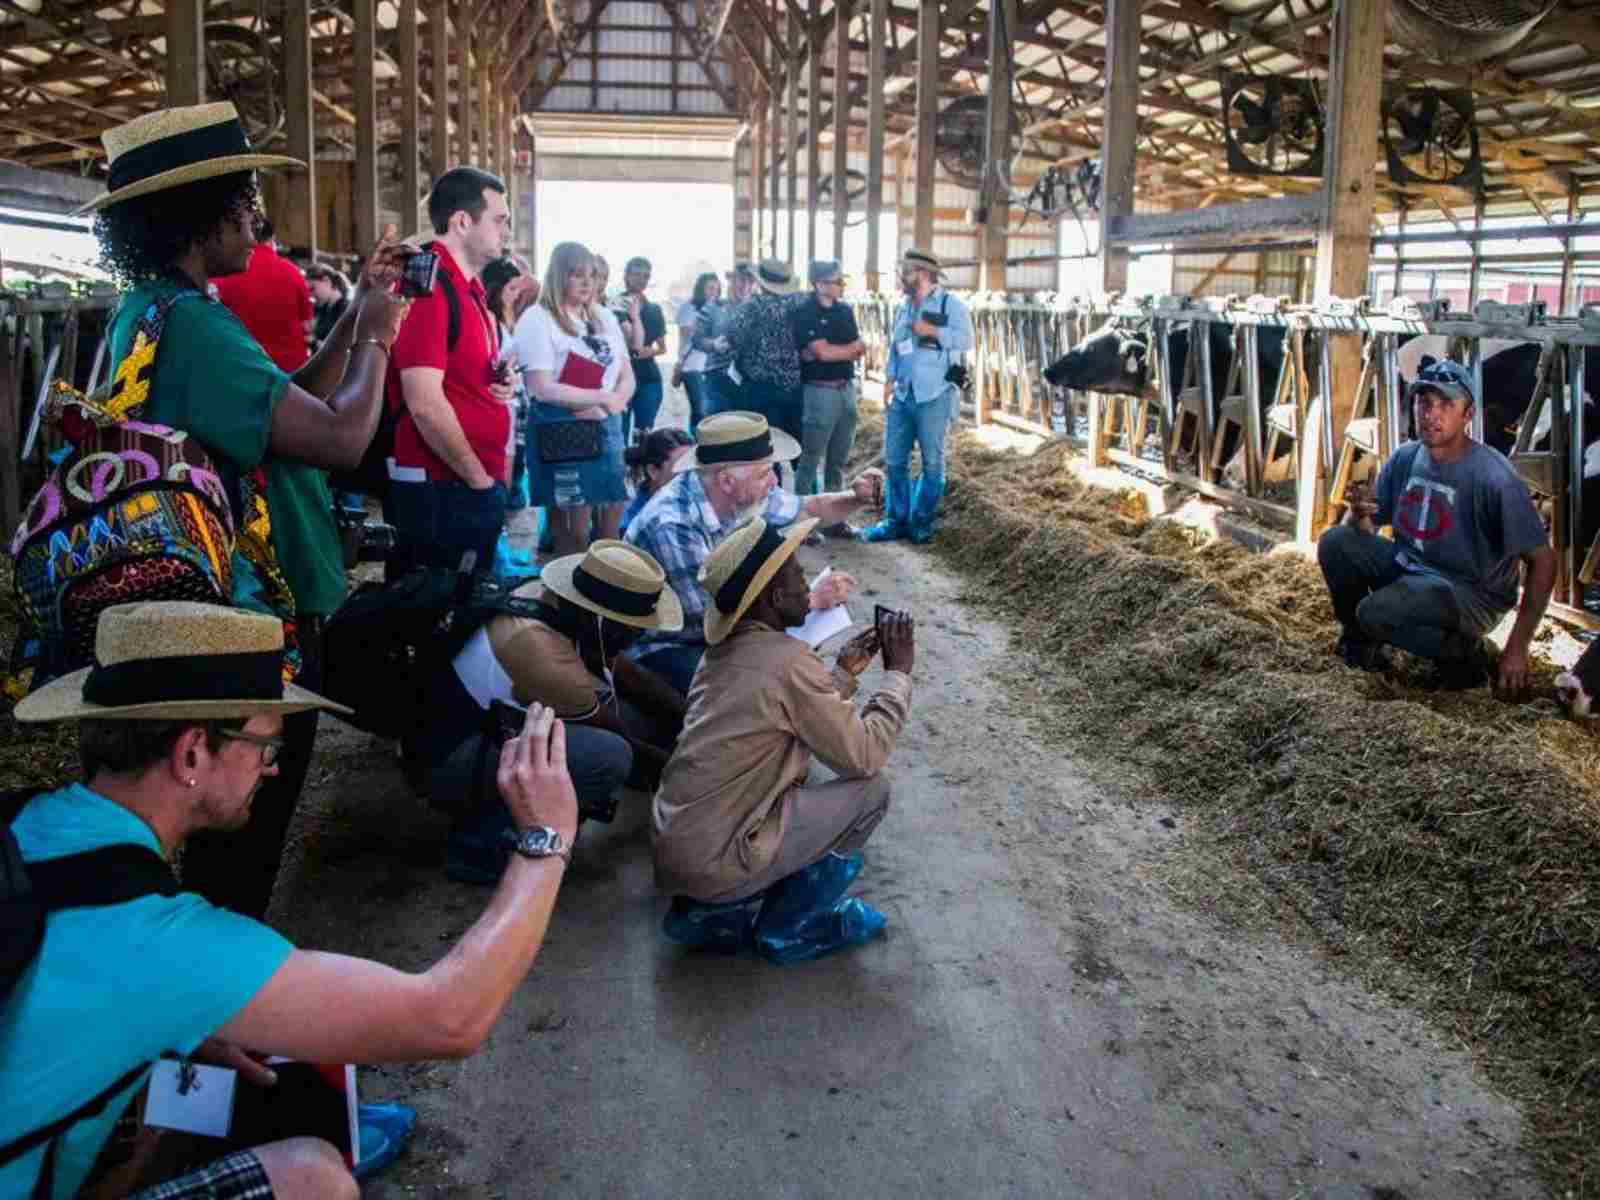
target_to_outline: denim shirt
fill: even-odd
[[[920,405],[939,399],[956,385],[946,382],[945,375],[956,356],[972,348],[975,340],[971,316],[964,303],[941,287],[935,286],[919,307],[909,300],[902,303],[896,315],[887,363],[887,375],[893,381],[896,398],[909,397]],[[923,348],[911,330],[914,320],[925,315],[938,316],[943,309],[949,323],[935,331],[939,349]],[[910,355],[902,353],[902,344],[909,340],[914,344]]]

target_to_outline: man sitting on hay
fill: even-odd
[[[1356,483],[1347,494],[1345,522],[1328,530],[1318,542],[1318,557],[1342,631],[1337,651],[1349,665],[1374,672],[1388,666],[1383,646],[1390,645],[1436,662],[1438,686],[1455,690],[1476,687],[1495,675],[1496,693],[1507,700],[1522,696],[1528,685],[1528,647],[1551,595],[1556,561],[1525,482],[1501,453],[1467,436],[1475,402],[1470,374],[1458,363],[1442,360],[1424,367],[1408,390],[1418,438],[1399,447],[1380,472],[1375,487]],[[1526,567],[1521,608],[1496,666],[1496,649],[1484,637],[1516,603],[1519,562]],[[1384,525],[1393,525],[1394,541],[1376,533]]]

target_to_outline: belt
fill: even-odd
[[[833,380],[811,380],[803,382],[805,387],[819,388],[833,390],[843,389],[852,385],[854,379]]]

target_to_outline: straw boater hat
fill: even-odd
[[[791,293],[795,287],[792,271],[787,263],[775,258],[761,260],[756,270],[756,279],[761,288],[770,293],[781,295]]]
[[[770,526],[759,516],[741,524],[713,550],[698,573],[698,579],[712,599],[704,617],[706,643],[717,646],[730,634],[740,618],[818,523],[818,517],[800,520],[781,528]]]
[[[19,702],[13,714],[18,721],[41,722],[81,719],[204,720],[272,713],[285,714],[316,708],[348,715],[350,710],[282,679],[284,634],[279,619],[244,610],[187,601],[127,603],[106,608],[97,622],[94,665],[52,681]]]
[[[677,594],[667,585],[665,573],[654,556],[622,541],[603,539],[592,543],[585,553],[560,558],[544,565],[540,580],[518,589],[513,595],[526,598],[542,584],[547,590],[589,611],[636,628],[675,632],[683,628],[683,610]]]
[[[706,417],[696,428],[696,444],[689,452],[678,457],[674,464],[674,474],[694,469],[731,465],[750,465],[794,460],[802,451],[794,438],[780,430],[773,430],[764,416],[751,411],[730,410]]]
[[[264,168],[305,168],[305,163],[291,157],[254,153],[231,101],[162,109],[107,130],[101,137],[110,162],[106,194],[80,209],[80,213],[94,211],[133,198],[221,175]]]
[[[920,248],[913,248],[906,251],[901,260],[903,264],[917,267],[928,270],[937,278],[943,273],[940,261],[935,255],[928,251]]]

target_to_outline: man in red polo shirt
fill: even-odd
[[[389,463],[390,513],[402,539],[402,564],[459,565],[465,550],[476,551],[479,571],[491,567],[505,512],[512,420],[511,389],[496,384],[494,367],[498,354],[498,329],[479,278],[484,268],[502,254],[510,232],[510,213],[502,180],[473,167],[457,167],[436,179],[428,201],[440,266],[433,293],[414,301],[393,346],[388,385],[391,408],[397,415],[393,456]]]
[[[277,253],[271,221],[262,215],[256,219],[256,244],[245,271],[213,280],[220,300],[236,316],[281,370],[293,374],[309,361],[307,336],[314,313],[307,282],[298,267]]]

